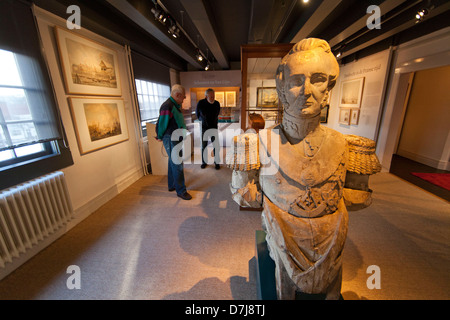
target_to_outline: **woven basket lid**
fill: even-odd
[[[347,167],[347,171],[354,172],[360,174],[365,174],[369,175],[374,174],[381,171],[381,165],[375,153],[375,141],[364,137],[349,134],[344,136],[348,144],[349,156]]]

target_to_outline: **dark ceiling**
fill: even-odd
[[[77,0],[97,12],[103,12],[113,19],[118,19],[131,25],[150,40],[163,45],[165,49],[181,59],[184,63],[187,70],[201,70],[206,65],[206,61],[198,62],[196,58],[197,47],[206,59],[214,63],[214,69],[239,69],[241,44],[269,44],[297,42],[306,37],[318,37],[328,41],[335,54],[341,53],[340,59],[344,62],[402,43],[450,25],[450,0],[444,0],[309,0],[308,4],[301,0],[88,0]],[[366,10],[372,5],[378,5],[381,13],[381,24],[379,29],[369,29],[366,23],[373,13]],[[171,17],[163,25],[155,16],[155,9],[166,13]],[[179,38],[173,38],[168,30],[172,24],[180,29]],[[419,10],[428,10],[419,23],[415,16]],[[62,4],[67,0],[56,0]]]

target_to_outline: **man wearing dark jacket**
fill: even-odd
[[[213,89],[210,88],[205,91],[205,99],[200,100],[197,105],[196,113],[197,117],[201,123],[202,141],[202,162],[201,169],[205,168],[207,164],[207,154],[205,154],[205,150],[207,146],[209,138],[210,138],[214,148],[214,161],[216,170],[220,169],[219,161],[219,157],[220,153],[219,148],[220,146],[218,136],[218,118],[220,111],[220,103],[215,100],[215,93]]]
[[[172,88],[170,97],[161,105],[159,118],[157,128],[157,140],[162,140],[166,151],[168,155],[168,191],[176,191],[178,197],[182,198],[184,200],[189,200],[193,197],[187,192],[185,184],[184,171],[182,159],[179,154],[176,156],[172,156],[172,152],[177,152],[176,146],[181,143],[180,139],[172,140],[172,133],[178,129],[186,129],[184,118],[181,108],[181,106],[185,98],[185,89],[181,85],[176,84]]]

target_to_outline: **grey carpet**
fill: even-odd
[[[202,171],[198,165],[185,165],[187,188],[193,196],[192,201],[183,201],[167,190],[166,177],[149,175],[139,180],[37,255],[0,282],[0,299],[256,299],[255,258],[255,230],[261,229],[260,212],[241,211],[231,198],[228,185],[232,171],[223,167],[217,172],[211,165]],[[344,251],[344,268],[342,294],[345,299],[450,299],[450,207],[448,203],[388,173],[379,173],[371,178],[370,186],[374,191],[372,206],[360,211],[349,212],[350,217],[348,237]],[[69,276],[65,271],[69,265],[78,265],[81,271],[81,289],[68,290],[66,283]],[[379,265],[381,273],[381,289],[367,289],[366,282],[369,276],[366,272],[369,265]]]

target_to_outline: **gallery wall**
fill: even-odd
[[[344,134],[352,134],[362,136],[373,140],[377,140],[377,133],[382,107],[389,65],[390,50],[383,51],[350,63],[340,66],[340,74],[337,82],[331,93],[329,114],[327,123],[325,125]],[[344,89],[343,85],[353,82],[361,86],[360,101],[354,104],[345,104],[343,97]],[[356,116],[354,123],[342,124],[342,112],[351,110],[349,115],[352,119],[352,113]]]
[[[56,25],[67,30],[66,21],[42,9],[35,8],[39,31],[42,39],[45,55],[47,61],[68,143],[75,164],[62,170],[65,174],[68,187],[75,215],[75,221],[82,219],[91,213],[138,179],[143,176],[143,172],[137,139],[133,102],[131,92],[127,59],[125,48],[85,29],[75,30],[76,34],[84,37],[89,41],[94,41],[108,48],[117,51],[118,71],[120,75],[121,95],[113,98],[123,100],[126,121],[128,129],[128,140],[116,143],[94,151],[83,153],[79,146],[79,138],[77,134],[77,128],[70,107],[69,98],[93,98],[112,98],[108,96],[92,96],[73,94],[68,94],[64,84],[64,76],[54,30]]]

